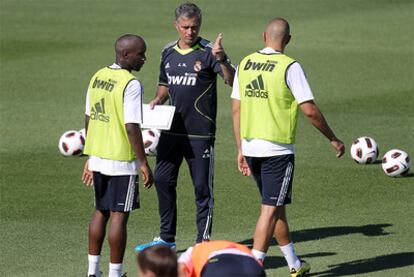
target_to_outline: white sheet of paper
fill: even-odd
[[[165,105],[157,105],[151,110],[149,104],[143,104],[143,124],[140,126],[143,128],[153,128],[163,130],[169,130],[172,122],[175,110],[175,106]]]

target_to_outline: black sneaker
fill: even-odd
[[[90,274],[92,275],[86,275],[86,277],[96,277],[96,275],[94,274]],[[100,272],[100,276],[102,277],[102,272]]]

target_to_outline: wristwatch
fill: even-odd
[[[225,54],[222,59],[218,59],[216,60],[220,63],[230,63],[230,61],[227,55]]]

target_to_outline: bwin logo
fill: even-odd
[[[95,78],[94,83],[93,82],[92,88],[97,88],[109,91],[110,93],[113,90],[116,83],[116,81],[109,79],[108,81],[100,80],[97,78]]]
[[[110,117],[107,115],[105,115],[105,102],[103,97],[101,100],[96,103],[95,104],[95,105],[91,107],[90,120],[98,120],[104,122],[108,122],[110,121]]]
[[[196,77],[194,76],[185,74],[185,76],[172,76],[167,73],[168,80],[168,84],[171,85],[180,85],[191,86],[195,86],[196,84]]]
[[[267,99],[268,97],[268,92],[264,90],[264,85],[262,75],[259,75],[258,77],[245,87],[245,96],[248,97],[254,97]]]
[[[264,63],[256,62],[254,62],[249,59],[246,63],[244,69],[245,70],[250,70],[266,71],[271,72],[273,71],[275,67],[277,62],[275,61],[268,60]]]

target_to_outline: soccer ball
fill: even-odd
[[[142,137],[146,155],[151,156],[155,156],[157,152],[156,150],[156,146],[157,147],[160,135],[160,131],[156,129],[144,129],[146,130],[142,130]]]
[[[353,143],[350,150],[350,153],[354,161],[358,163],[363,164],[374,163],[378,157],[379,151],[377,143],[372,138],[368,137],[361,137],[356,140]]]
[[[402,176],[407,175],[409,171],[411,166],[411,162],[410,158],[407,153],[401,150],[397,149],[392,149],[385,154],[382,161],[382,167],[386,175],[393,177],[398,177]]]
[[[71,130],[66,132],[60,137],[60,138],[58,146],[60,151],[62,155],[67,156],[78,156],[82,154],[85,141],[80,132],[79,132],[75,130]]]
[[[79,132],[85,141],[86,139],[86,131],[84,127],[83,129],[79,130]]]

